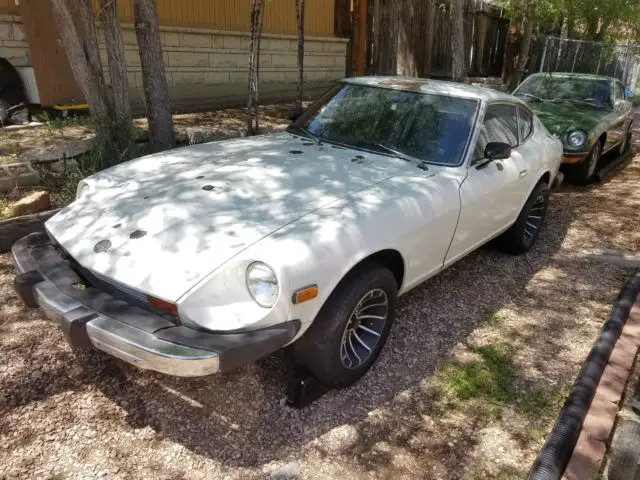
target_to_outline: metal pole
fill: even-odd
[[[540,68],[540,73],[543,73],[546,59],[548,45],[551,39],[549,38],[547,38],[545,43],[543,51],[541,63]]]
[[[599,74],[599,72],[601,64],[603,54],[604,46],[603,44],[601,47],[601,49],[598,64],[596,74]]]
[[[573,62],[571,72],[574,72],[575,68],[575,66],[578,54],[580,48],[580,44],[578,42],[576,49],[576,53],[575,53]]]
[[[618,54],[616,59],[614,72],[613,77],[616,78],[617,78],[617,73],[619,61],[620,59],[619,54]]]

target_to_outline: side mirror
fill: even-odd
[[[294,122],[304,114],[306,110],[304,108],[300,107],[298,107],[292,112],[289,118],[292,121],[290,122]]]
[[[486,145],[484,155],[487,160],[501,160],[510,158],[512,152],[512,148],[509,144],[500,142],[491,142]]]

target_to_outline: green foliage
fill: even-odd
[[[533,16],[538,26],[543,26],[543,30],[549,30],[552,26],[556,25],[564,19],[569,29],[569,37],[600,41],[630,40],[640,40],[640,3],[636,0],[496,0],[492,2],[504,8],[508,15],[515,19],[527,14]]]

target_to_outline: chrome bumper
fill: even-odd
[[[20,240],[11,248],[14,262],[19,272],[15,280],[16,291],[27,306],[40,308],[47,317],[57,322],[72,345],[78,348],[96,348],[135,366],[177,376],[202,376],[233,369],[269,354],[290,342],[299,331],[299,322],[291,322],[267,329],[241,333],[221,333],[203,332],[176,325],[171,321],[93,288],[79,290],[74,286],[83,281],[71,267],[56,251],[46,235],[37,232]]]

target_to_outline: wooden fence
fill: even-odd
[[[389,18],[390,0],[368,0],[368,19],[366,41],[366,49],[361,49],[365,56],[366,74],[390,73],[387,65],[380,65],[380,57],[388,58],[387,52],[376,52],[376,45],[382,50],[387,50],[389,43],[397,44],[396,53],[391,56],[397,57],[396,74],[450,78],[452,71],[452,54],[450,33],[452,24],[449,1],[443,0],[404,0],[398,13],[397,26],[394,33],[389,34],[388,30],[393,30]],[[509,22],[503,14],[502,10],[484,0],[465,0],[464,27],[465,57],[468,76],[500,76],[502,69]],[[336,26],[344,22],[340,22],[341,9],[336,10]],[[345,27],[336,31],[336,35],[344,35]],[[376,28],[380,30],[381,38],[376,38]],[[363,0],[354,0],[354,5],[359,5]],[[357,56],[358,52],[352,50],[352,56]],[[352,61],[350,65],[355,65],[358,61]],[[361,73],[354,70],[349,74]]]

